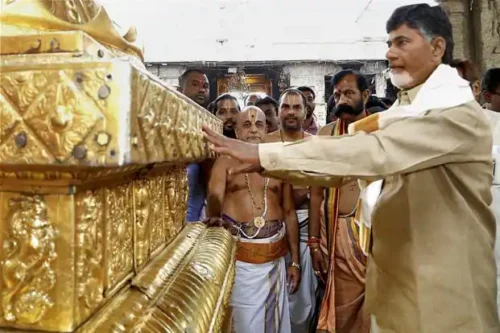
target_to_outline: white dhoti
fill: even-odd
[[[309,327],[316,305],[316,290],[318,282],[313,270],[309,246],[307,245],[308,235],[308,209],[302,209],[296,211],[299,224],[300,234],[300,248],[301,282],[298,290],[295,294],[289,295],[290,309],[290,316],[292,327],[292,332],[295,333],[309,332]],[[287,261],[292,260],[288,254]]]
[[[273,261],[261,264],[255,264],[236,260],[236,274],[230,302],[232,307],[234,329],[236,333],[291,333],[290,318],[288,308],[288,295],[286,277],[286,267],[284,256]],[[285,236],[285,227],[275,236],[269,238],[252,240],[246,239],[241,239],[242,242],[259,243],[271,243],[276,241]]]

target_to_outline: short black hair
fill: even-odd
[[[257,101],[256,100],[255,106],[260,107],[261,105],[272,104],[277,112],[279,106],[277,101],[271,97],[269,96],[265,96],[265,97]]]
[[[234,100],[236,103],[238,110],[239,111],[241,111],[241,109],[238,101],[237,98],[232,95],[228,93],[224,93],[216,98],[212,103],[213,103],[212,108],[213,109],[208,111],[210,111],[214,114],[216,114],[218,107],[218,102],[225,100]]]
[[[395,101],[388,97],[383,97],[379,99],[388,107],[392,106],[394,102]]]
[[[257,97],[257,101],[262,99],[262,97],[257,93],[250,93],[245,99],[244,101],[245,107],[247,103],[251,96],[255,96]]]
[[[304,108],[307,108],[306,99],[305,95],[301,91],[296,88],[288,88],[281,93],[279,101],[281,103],[282,98],[287,94],[297,95],[301,96],[303,103]]]
[[[370,95],[367,102],[365,106],[365,108],[369,110],[371,108],[379,108],[385,110],[388,108],[382,100],[378,97],[374,95]]]
[[[306,92],[310,92],[313,96],[314,100],[316,97],[315,93],[313,89],[307,86],[299,86],[301,87],[297,87],[296,89],[304,93]]]
[[[454,42],[451,22],[444,9],[439,6],[431,6],[427,4],[415,4],[400,7],[395,10],[389,19],[386,24],[386,32],[389,33],[395,30],[404,24],[411,28],[419,31],[424,38],[431,39],[441,36],[446,42],[446,49],[441,61],[445,64],[450,64],[453,59]]]
[[[500,85],[500,67],[495,67],[497,68],[492,68],[486,71],[483,78],[482,85],[482,91],[486,91],[491,93],[495,93],[498,91],[496,91]]]
[[[179,78],[179,85],[180,89],[182,89],[184,85],[188,75],[192,73],[199,73],[203,75],[206,75],[204,71],[201,69],[194,68],[190,69],[187,69]]]
[[[334,95],[331,95],[328,100],[327,104],[326,113],[326,122],[329,123],[333,121],[334,111],[336,104],[335,100]]]
[[[332,89],[342,81],[346,76],[350,75],[354,75],[356,78],[357,83],[357,87],[361,93],[370,88],[367,80],[366,77],[357,71],[350,69],[345,69],[335,74],[332,78],[331,83]]]

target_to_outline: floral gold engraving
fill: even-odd
[[[134,226],[135,230],[134,245],[135,267],[137,271],[148,259],[149,255],[149,234],[153,235],[150,230],[151,208],[152,201],[150,196],[150,192],[148,188],[148,180],[136,180],[134,186],[135,187],[134,194],[134,208],[135,222]]]
[[[133,216],[132,209],[133,209],[131,193],[132,183],[128,184],[106,189],[106,216],[105,221],[107,229],[107,240],[108,244],[107,257],[107,266],[108,288],[112,288],[122,281],[122,279],[132,272],[133,266]]]
[[[58,18],[71,23],[76,24],[83,24],[88,22],[94,19],[97,15],[101,7],[102,6],[98,4],[92,0],[43,0],[44,5]]]
[[[103,233],[102,216],[103,210],[100,192],[86,191],[76,197],[76,265],[77,295],[79,302],[80,319],[87,317],[103,300],[104,277],[103,270]]]
[[[166,230],[164,222],[164,211],[163,202],[162,198],[164,194],[163,187],[163,177],[155,177],[148,180],[148,190],[150,194],[151,204],[151,250],[153,251],[157,249],[165,243],[166,235]]]
[[[56,283],[56,273],[51,264],[57,257],[55,245],[57,231],[51,224],[47,215],[47,205],[41,196],[23,196],[9,200],[9,211],[7,217],[9,228],[9,235],[5,240],[2,247],[2,275],[3,289],[1,293],[2,300],[3,318],[8,322],[26,324],[35,324],[42,320],[55,303],[51,293]]]

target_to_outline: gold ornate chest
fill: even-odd
[[[206,124],[218,131],[223,130],[220,121],[146,71],[141,61],[142,51],[133,44],[136,32],[132,29],[123,37],[119,35],[102,6],[91,0],[0,0],[0,331],[97,332],[224,332],[223,323],[234,274],[234,242],[227,230],[207,229],[201,224],[184,225],[187,195],[186,164],[212,157],[201,135],[201,125]]]

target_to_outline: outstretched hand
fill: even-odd
[[[258,145],[237,140],[225,137],[215,132],[206,126],[203,126],[203,133],[205,140],[209,142],[211,149],[217,153],[227,155],[239,160],[242,164],[229,170],[230,175],[231,174],[259,172],[263,170],[260,164],[258,149]]]

